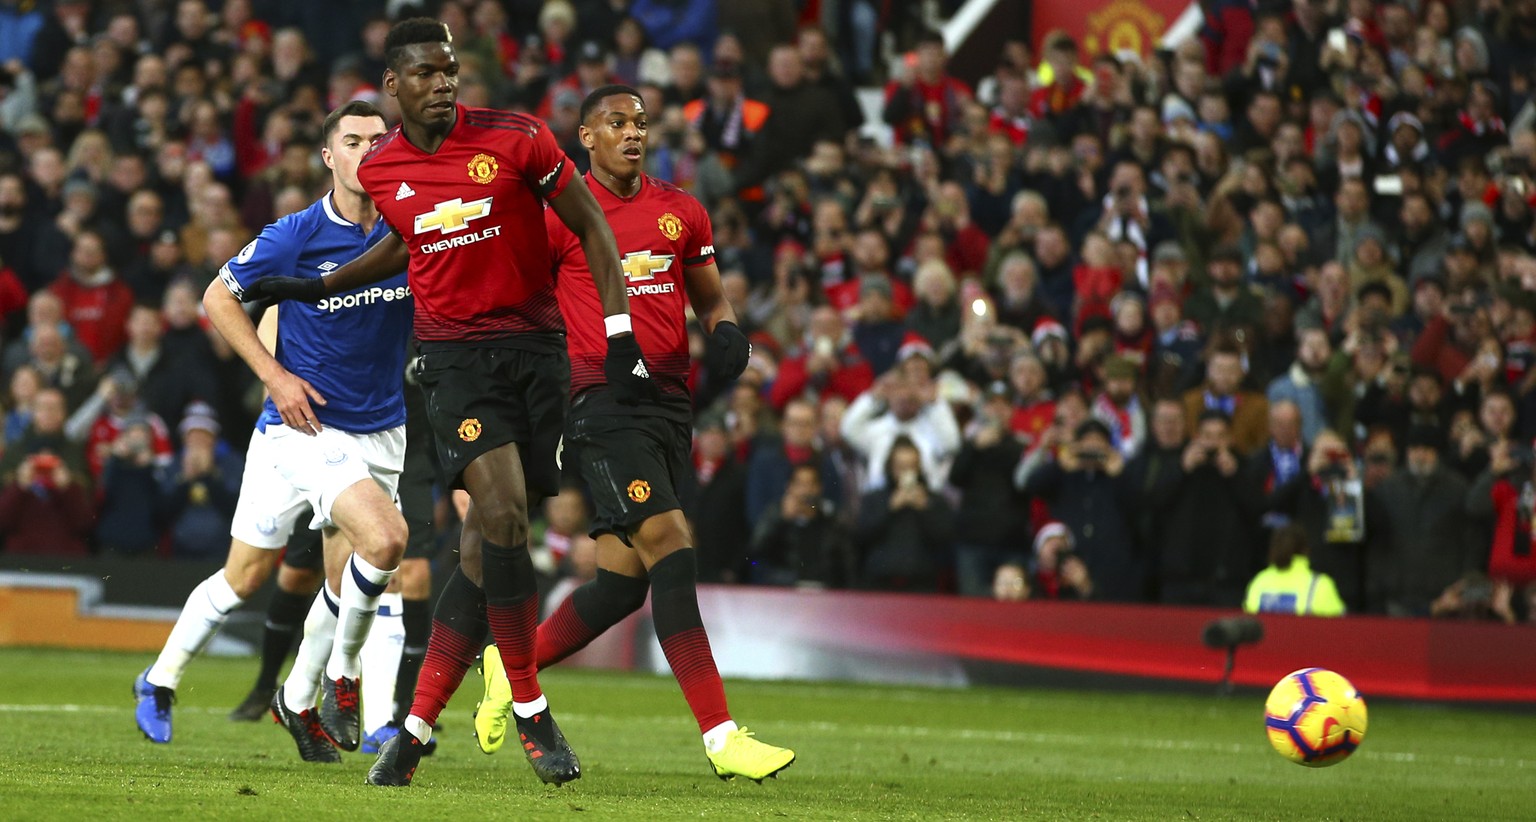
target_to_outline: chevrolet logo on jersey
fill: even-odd
[[[629,282],[639,282],[653,280],[656,274],[667,271],[673,262],[674,255],[653,255],[650,251],[629,252],[624,256],[621,266]]]
[[[414,229],[417,234],[436,229],[446,234],[463,230],[468,227],[469,222],[490,215],[492,197],[487,197],[465,203],[460,197],[437,203],[431,212],[417,215],[414,221]]]

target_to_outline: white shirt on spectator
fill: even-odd
[[[911,420],[900,421],[872,391],[865,391],[847,408],[841,422],[841,432],[844,439],[865,458],[867,468],[863,490],[875,490],[886,486],[884,466],[891,448],[898,436],[905,435],[913,441],[921,453],[923,471],[931,491],[938,492],[945,486],[949,469],[962,443],[962,436],[958,423],[946,401],[938,399],[926,405]]]

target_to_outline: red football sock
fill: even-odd
[[[430,725],[435,723],[441,712],[458,687],[477,655],[485,632],[486,621],[483,592],[456,569],[440,597],[433,621],[426,653],[422,663],[410,712]]]
[[[703,733],[730,719],[724,689],[698,609],[696,589],[696,560],[694,549],[684,548],[669,554],[650,569],[652,610],[657,638],[688,703]]]

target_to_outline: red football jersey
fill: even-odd
[[[702,205],[691,195],[672,184],[644,176],[638,193],[629,199],[621,198],[587,175],[588,183],[614,232],[628,289],[633,328],[647,363],[662,392],[664,401],[654,408],[642,407],[640,413],[664,413],[669,416],[692,415],[688,386],[689,363],[684,270],[713,263],[714,250],[710,220]],[[545,216],[555,265],[560,309],[566,321],[573,398],[605,384],[603,365],[607,344],[602,306],[579,240],[550,210]]]
[[[544,346],[556,344],[563,327],[555,296],[547,234],[542,230],[544,202],[558,196],[573,176],[573,167],[546,124],[532,116],[458,106],[456,123],[436,153],[428,154],[409,142],[398,125],[379,139],[359,167],[359,179],[387,222],[404,239],[410,251],[409,284],[415,299],[414,332],[422,342],[479,342],[517,338]]]

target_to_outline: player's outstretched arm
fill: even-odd
[[[684,273],[685,285],[694,312],[709,335],[706,364],[715,374],[731,379],[739,377],[746,367],[750,358],[751,344],[737,324],[734,310],[724,295],[717,265],[712,261],[704,265],[687,268]]]
[[[304,278],[277,276],[256,280],[243,290],[242,299],[247,302],[259,299],[317,301],[329,294],[342,293],[387,279],[405,269],[409,262],[409,252],[404,241],[397,233],[391,232],[361,255],[322,278]]]
[[[279,363],[260,339],[255,324],[221,278],[215,278],[204,292],[203,305],[212,324],[265,385],[285,425],[310,436],[322,429],[310,405],[311,400],[321,405],[327,404],[322,395],[305,380],[291,373]]]

